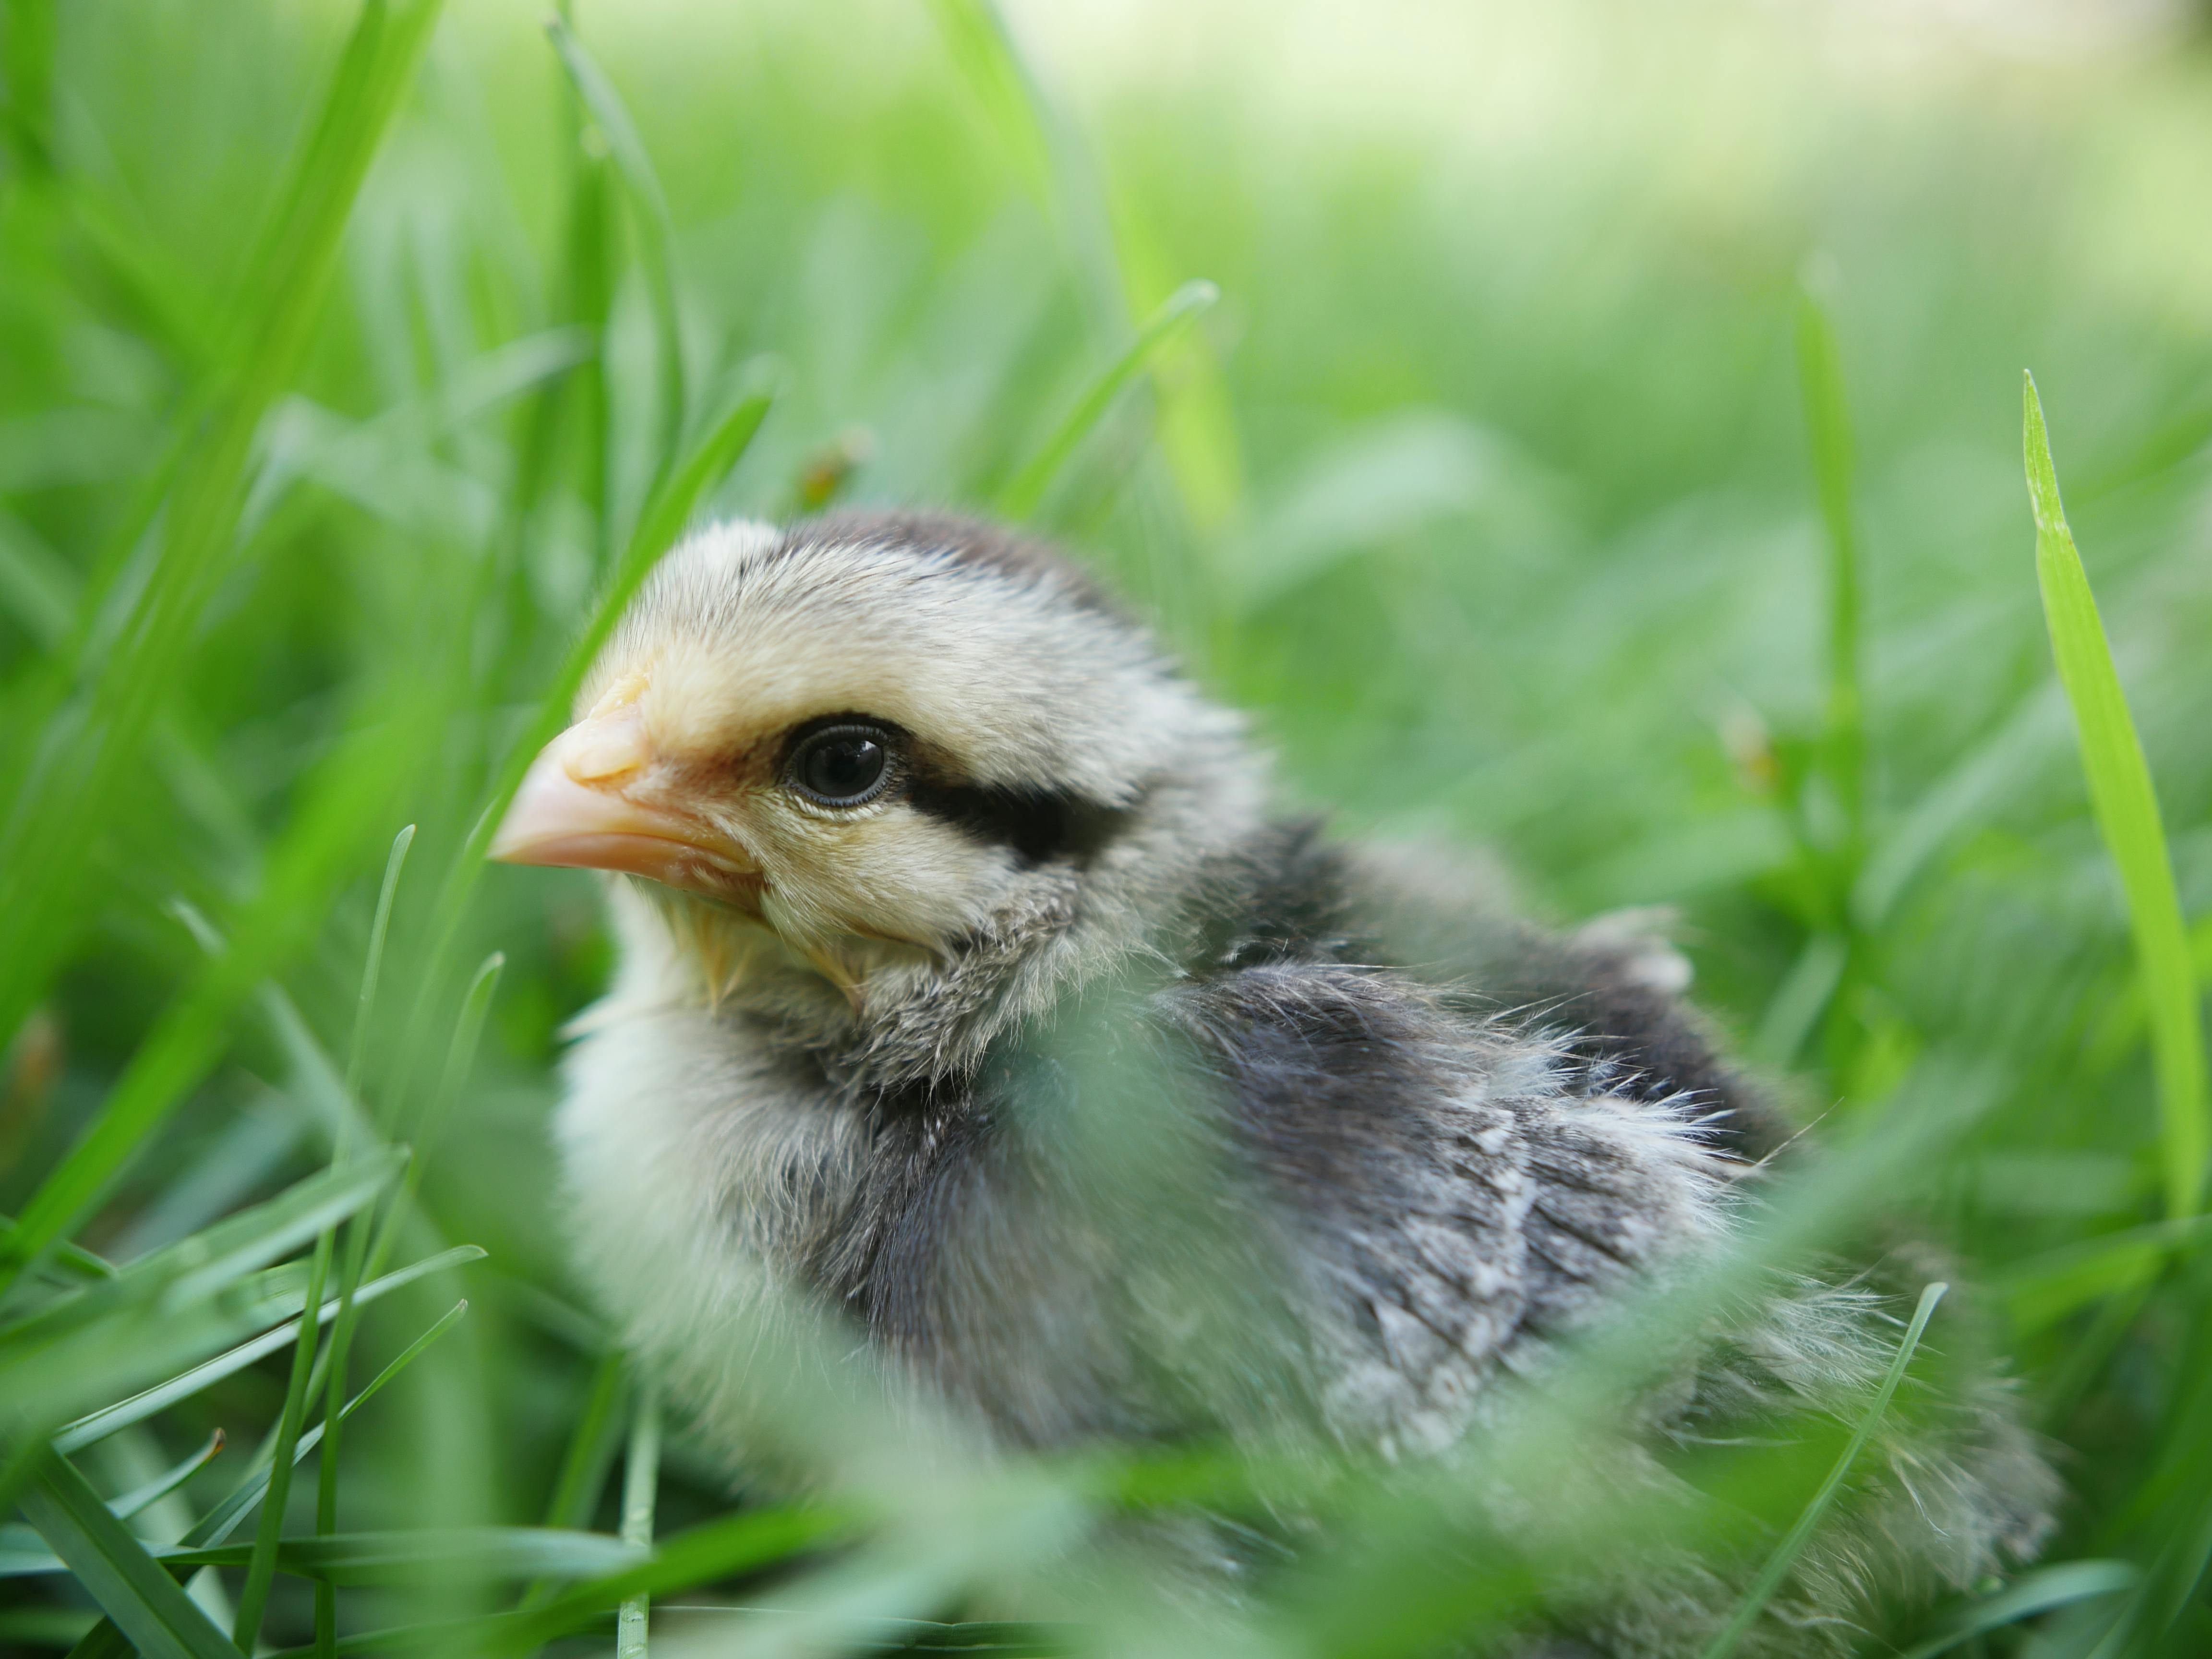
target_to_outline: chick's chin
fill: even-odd
[[[870,987],[879,994],[895,984],[907,989],[939,974],[937,953],[913,944],[870,937],[822,916],[793,911],[772,888],[763,890],[753,906],[739,908],[643,880],[618,878],[642,902],[617,907],[617,931],[634,935],[641,923],[663,934],[672,973],[662,979],[664,994],[680,1002],[759,1013],[811,1038],[848,1039],[864,1024]]]

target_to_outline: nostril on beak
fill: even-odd
[[[643,745],[634,721],[604,724],[592,722],[579,730],[576,739],[562,757],[562,769],[575,782],[605,784],[639,770],[644,761]]]

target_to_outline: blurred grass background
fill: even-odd
[[[2019,454],[2018,372],[2036,369],[2079,541],[2157,785],[2198,975],[2212,963],[2212,33],[2196,12],[2148,4],[1283,3],[1012,5],[1013,53],[969,0],[576,6],[567,68],[532,6],[9,3],[0,233],[0,772],[8,791],[0,1206],[120,1262],[183,1238],[319,1169],[345,1115],[258,984],[267,974],[343,1071],[387,842],[418,823],[355,1079],[380,1129],[422,1150],[402,1251],[481,1244],[489,1259],[397,1294],[365,1316],[352,1389],[464,1293],[469,1315],[346,1433],[346,1529],[539,1522],[569,1456],[576,1525],[617,1524],[586,1421],[602,1336],[568,1288],[546,1134],[559,1028],[599,987],[607,956],[588,880],[474,866],[469,837],[610,576],[659,550],[642,532],[753,389],[775,387],[765,423],[701,508],[777,518],[829,501],[1020,505],[1104,568],[1279,752],[1287,792],[1354,830],[1492,847],[1551,915],[1674,905],[1705,1003],[1838,1139],[1898,1103],[1971,1092],[1972,1122],[1893,1187],[2000,1292],[2017,1369],[2075,1493],[2052,1555],[2162,1562],[2174,1604],[2125,1651],[2212,1651],[2202,1582],[2212,1478],[2212,1287],[2161,1162],[2142,986],[2046,642]],[[234,1484],[287,1395],[281,1352],[82,1455],[102,1492],[135,1487],[225,1426],[234,1449],[133,1523],[164,1544]],[[1159,343],[1037,494],[1022,471],[1170,295],[1202,277],[1221,297]],[[1849,441],[1828,454],[1856,552],[1844,611],[1808,433],[1800,331],[1809,326]],[[82,1587],[39,1576],[0,1580],[0,1644],[73,1644],[97,1616]],[[659,1529],[727,1507],[672,1424]],[[105,1109],[118,1152],[65,1211],[36,1195]],[[421,1587],[343,1600],[341,1631],[485,1605]],[[448,1042],[475,963],[505,954],[474,1062]],[[2065,1616],[1986,1650],[2089,1651],[2106,1627]],[[279,1645],[313,1636],[307,1582],[280,1576],[264,1633]],[[236,942],[209,968],[179,902]],[[292,1531],[313,1530],[313,1463],[294,1488]],[[228,1625],[240,1573],[194,1590]],[[345,105],[382,67],[392,113]],[[1838,650],[1863,712],[1838,722]],[[337,151],[364,142],[357,198]]]

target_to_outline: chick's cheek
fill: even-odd
[[[849,915],[855,932],[915,945],[936,953],[984,924],[1003,902],[1010,872],[1001,854],[902,805],[849,825],[823,862],[824,898]]]

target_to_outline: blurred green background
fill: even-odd
[[[2049,1285],[2056,1256],[2165,1215],[2144,1020],[2119,885],[2094,825],[2039,606],[2019,438],[2019,371],[2036,371],[2072,519],[2159,788],[2185,915],[2212,908],[2212,34],[2189,9],[2147,4],[1113,0],[1008,5],[1011,57],[982,11],[958,1],[576,4],[573,31],[629,119],[580,101],[533,5],[448,3],[343,216],[325,290],[284,240],[349,33],[350,5],[9,1],[0,256],[0,726],[17,930],[0,915],[14,1042],[0,1114],[0,1212],[21,1213],[203,968],[176,902],[265,945],[253,973],[189,1015],[208,1038],[68,1235],[127,1261],[313,1170],[331,1133],[250,985],[271,972],[331,1054],[345,1053],[385,845],[418,823],[362,1065],[363,1094],[399,1133],[433,1100],[466,975],[488,951],[506,957],[481,1047],[428,1138],[413,1243],[477,1243],[489,1258],[369,1316],[355,1385],[461,1293],[471,1313],[349,1440],[349,1528],[541,1519],[600,1340],[568,1287],[546,1130],[562,1024],[598,991],[608,957],[587,879],[472,866],[466,838],[670,462],[755,386],[777,395],[710,511],[779,518],[831,499],[1004,508],[1027,463],[1180,284],[1210,279],[1220,300],[1159,343],[1052,477],[1029,516],[1097,564],[1279,753],[1286,796],[1351,830],[1488,847],[1550,916],[1672,905],[1706,1006],[1834,1133],[1931,1079],[1968,1079],[1983,1106],[1907,1197],[1984,1280]],[[2158,1558],[2200,1521],[2212,1282],[2186,1250],[2008,1303],[2015,1367],[2075,1491],[2054,1554]],[[1864,799],[1838,785],[1834,583],[1805,420],[1798,341],[1808,293],[1832,331],[1852,434]],[[103,1491],[134,1485],[225,1425],[240,1461],[284,1398],[283,1353],[87,1455]],[[0,1644],[75,1641],[92,1603],[54,1577],[0,1582]],[[236,1479],[222,1460],[137,1523],[171,1538]],[[204,566],[149,635],[132,612],[194,534]],[[722,1507],[675,1436],[663,1527]],[[317,785],[367,744],[382,770],[318,818]],[[268,1638],[307,1640],[308,1592],[281,1578]],[[2212,1642],[2195,1577],[2166,1640]],[[397,40],[421,5],[371,8]]]

